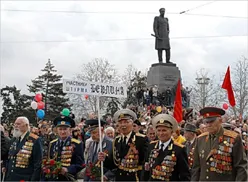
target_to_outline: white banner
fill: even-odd
[[[100,83],[88,81],[79,81],[75,80],[63,79],[63,92],[66,93],[70,93],[88,95],[102,96],[111,97],[117,97],[115,98],[127,97],[127,87],[124,85],[120,84],[104,83]]]

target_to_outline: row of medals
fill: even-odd
[[[190,170],[191,169],[193,165],[193,158],[194,148],[193,146],[189,153],[188,158],[188,162]]]
[[[136,172],[138,169],[138,154],[132,153],[128,154],[130,155],[125,156],[125,159],[122,159],[121,164],[121,165],[123,169],[124,170],[130,172]]]
[[[26,141],[25,144],[19,152],[18,152],[16,160],[16,167],[23,168],[27,168],[29,164],[29,159],[31,155],[32,152],[33,142],[32,140],[28,140],[30,141]]]
[[[64,145],[63,150],[61,153],[61,158],[62,166],[66,166],[66,167],[70,166],[72,154],[72,148],[74,147],[70,146],[65,146]]]
[[[230,155],[230,154],[232,151],[232,150],[234,139],[229,137],[225,137],[221,136],[219,139],[219,144],[220,142],[219,148],[216,153],[216,154],[212,155],[214,156],[210,158],[210,171],[214,171],[218,173],[231,173],[232,169],[232,159]],[[224,139],[224,143],[223,141]]]
[[[174,167],[176,164],[176,160],[177,160],[175,155],[175,151],[172,151],[172,154],[166,156],[161,164],[156,166],[155,169],[152,169],[152,177],[154,179],[165,180],[169,180],[170,176],[171,176],[173,171],[174,171]],[[152,168],[154,163],[155,158],[157,158],[157,151],[154,151],[150,156],[150,167]]]

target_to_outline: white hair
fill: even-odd
[[[104,129],[106,130],[103,131],[107,132],[108,130],[112,130],[110,131],[115,132],[115,129],[112,127],[110,126]]]
[[[28,118],[23,116],[19,117],[18,116],[17,120],[21,120],[26,124],[28,125],[28,131],[30,131],[30,127]]]

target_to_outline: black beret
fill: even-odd
[[[89,126],[89,131],[91,131],[98,127],[99,126],[98,123],[98,119],[89,119],[91,120],[86,120],[85,124]],[[107,123],[105,121],[101,120],[100,119],[101,125],[102,126],[103,126]]]
[[[136,125],[141,126],[141,123],[137,118],[134,122],[134,124],[138,124]]]

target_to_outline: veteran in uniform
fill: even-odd
[[[195,147],[191,180],[194,181],[247,181],[247,159],[243,149],[241,137],[236,133],[232,131],[223,129],[222,125],[221,127],[222,120],[221,116],[225,114],[225,111],[219,108],[211,107],[206,107],[199,111],[203,118],[203,120],[206,124],[206,128],[207,132],[203,133],[197,137]]]
[[[76,179],[76,175],[81,169],[82,171],[82,166],[84,162],[83,150],[83,146],[82,142],[78,140],[71,137],[71,128],[75,127],[75,123],[73,119],[67,116],[61,116],[56,118],[53,122],[57,129],[58,137],[58,138],[50,142],[49,146],[48,157],[50,159],[54,159],[55,161],[59,161],[62,163],[62,167],[61,174],[55,179],[47,179],[45,180],[52,181],[50,180],[63,181],[71,181],[71,179],[67,177],[72,175],[74,179]]]
[[[145,170],[149,173],[148,175],[146,171],[145,180],[148,181],[147,177],[150,177],[149,181],[190,181],[190,174],[188,165],[186,149],[182,144],[177,143],[173,141],[171,137],[173,132],[175,132],[178,127],[177,121],[171,115],[165,114],[159,114],[153,118],[152,123],[155,128],[156,128],[157,134],[159,140],[153,141],[150,143],[147,154],[146,159]]]
[[[185,145],[188,157],[188,161],[189,167],[191,170],[193,163],[193,155],[195,147],[196,135],[196,129],[197,129],[195,125],[191,123],[187,123],[185,127],[184,128],[184,137],[186,138],[186,142]]]
[[[18,117],[14,124],[14,131],[13,136],[14,138],[11,143],[8,156],[8,160],[4,162],[6,169],[6,176],[5,181],[18,181],[22,180],[27,181],[39,181],[40,179],[41,168],[42,158],[42,149],[41,142],[38,136],[30,132],[29,120],[25,117]]]
[[[145,154],[147,151],[148,140],[146,136],[139,133],[133,132],[133,121],[137,119],[137,117],[135,113],[129,109],[123,109],[118,111],[114,115],[114,120],[118,122],[119,128],[122,134],[116,137],[113,142],[113,151],[112,155],[107,156],[103,153],[98,153],[98,159],[104,162],[104,166],[111,169],[116,169],[115,181],[139,181],[141,178],[141,171],[143,167],[145,159]]]
[[[98,119],[92,119],[90,120],[86,120],[85,124],[89,126],[88,132],[89,131],[90,132],[92,140],[90,141],[89,146],[89,153],[86,162],[86,174],[84,178],[84,181],[93,181],[98,180],[93,175],[87,176],[87,168],[89,168],[91,163],[92,164],[95,166],[98,166],[100,171],[101,164],[99,160],[98,159],[98,154],[100,150],[99,144],[100,138],[98,123]],[[107,155],[111,155],[113,146],[112,141],[110,138],[105,135],[103,126],[107,123],[102,120],[100,120],[101,122],[101,127],[102,147],[102,151]],[[110,170],[106,168],[104,168],[104,181],[106,181],[113,180],[114,176],[114,173]]]

